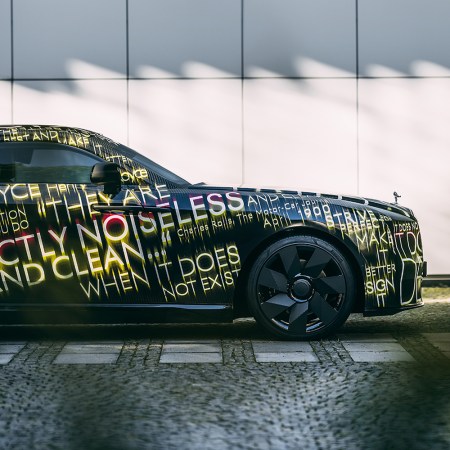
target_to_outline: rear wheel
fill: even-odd
[[[356,293],[355,281],[349,264],[341,252],[329,243],[319,238],[308,236],[293,236],[276,241],[258,256],[249,274],[247,292],[249,307],[258,323],[271,333],[284,339],[317,339],[332,333],[345,322],[354,305]]]

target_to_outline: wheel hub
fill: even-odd
[[[301,303],[308,301],[312,297],[314,290],[312,285],[311,280],[305,277],[301,277],[294,280],[291,284],[289,289],[290,297],[297,302]]]

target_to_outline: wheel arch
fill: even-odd
[[[364,270],[366,263],[364,258],[359,252],[355,244],[349,239],[340,239],[321,228],[311,225],[294,225],[277,231],[259,241],[248,254],[243,261],[233,298],[234,317],[237,318],[250,316],[247,304],[245,290],[247,283],[250,269],[258,256],[263,250],[273,243],[285,237],[294,236],[311,236],[320,238],[326,241],[340,250],[346,258],[355,274],[356,284],[356,298],[353,312],[363,312],[365,303],[364,280]]]

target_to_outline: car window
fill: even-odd
[[[68,183],[90,183],[90,176],[93,165],[102,160],[82,151],[61,145],[54,146],[50,145],[30,144],[12,144],[4,146],[0,150],[0,182],[30,183],[59,183],[63,184]]]

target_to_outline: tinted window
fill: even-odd
[[[64,146],[60,145],[16,144],[8,144],[0,147],[0,181],[4,182],[27,183],[31,182],[36,183],[90,183],[90,176],[93,165],[102,160],[84,152]]]

